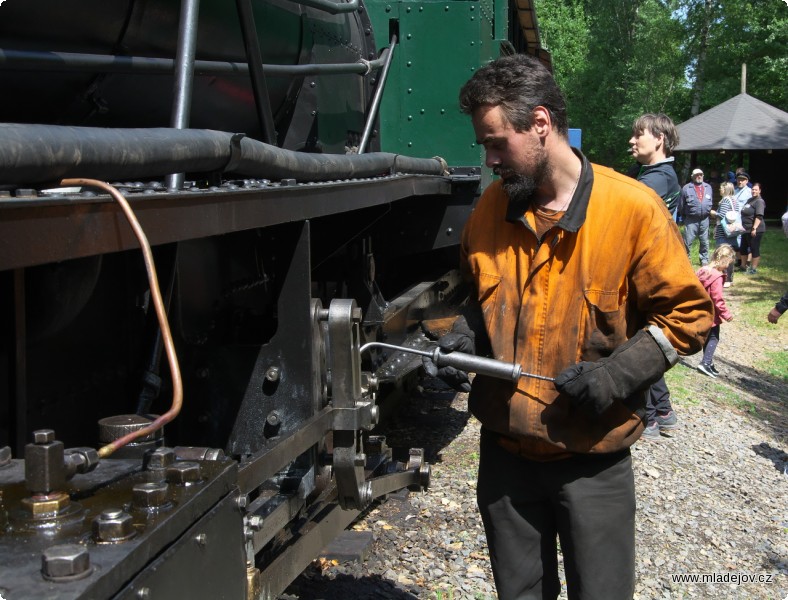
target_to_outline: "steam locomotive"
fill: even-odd
[[[342,0],[145,0],[65,2],[52,0],[0,1],[0,360],[0,594],[1,598],[274,598],[371,502],[401,488],[424,488],[430,471],[418,448],[398,457],[374,429],[414,379],[420,358],[395,348],[423,348],[463,301],[464,291],[454,267],[459,233],[487,177],[466,119],[456,108],[457,91],[475,68],[504,52],[530,52],[550,63],[540,44],[531,0],[428,1]]]

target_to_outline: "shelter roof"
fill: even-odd
[[[788,113],[744,93],[742,93],[678,125],[680,143],[673,151],[764,150],[775,150],[788,149]]]

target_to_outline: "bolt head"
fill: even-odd
[[[167,447],[160,447],[151,452],[148,457],[148,461],[147,465],[148,469],[163,469],[168,467],[175,463],[176,459],[175,451],[171,448]]]
[[[134,528],[132,516],[124,511],[116,509],[109,509],[103,511],[100,515],[93,520],[92,527],[94,537],[98,542],[113,543],[124,541],[131,538],[137,532]]]
[[[88,549],[84,546],[77,544],[62,544],[45,549],[42,555],[42,572],[45,578],[52,579],[67,578],[71,578],[87,574],[90,569],[90,559]]]
[[[280,369],[275,366],[271,366],[266,370],[265,377],[269,382],[275,382],[279,380],[280,376]]]
[[[166,471],[166,479],[169,483],[180,484],[187,484],[197,482],[201,479],[201,472],[199,463],[193,462],[184,461],[178,462],[168,467]]]
[[[168,499],[168,485],[164,482],[148,482],[134,485],[132,489],[132,503],[134,507],[139,508],[148,509],[160,507],[166,503]]]
[[[41,429],[33,432],[33,440],[35,444],[45,444],[53,442],[55,439],[55,434],[54,430],[50,429]]]

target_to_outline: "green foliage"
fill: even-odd
[[[788,109],[788,87],[785,83],[785,74],[788,70],[788,12],[784,3],[777,1],[708,0],[535,0],[543,43],[551,53],[556,78],[567,98],[570,126],[583,129],[584,151],[591,160],[623,171],[631,163],[627,144],[634,119],[645,112],[664,112],[680,123],[691,116],[693,100],[697,97],[700,112],[739,94],[742,62],[747,64],[747,93],[784,110]]]

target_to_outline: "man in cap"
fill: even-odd
[[[748,200],[752,197],[751,187],[749,184],[749,174],[740,167],[736,172],[735,190],[734,195],[737,201],[738,206],[740,207]]]
[[[713,204],[712,189],[710,185],[703,180],[704,172],[696,167],[691,174],[691,182],[685,185],[682,189],[679,201],[678,214],[684,224],[684,241],[687,254],[689,255],[691,246],[695,239],[699,238],[699,255],[701,266],[707,265],[709,260],[709,244],[708,235],[710,214]]]

